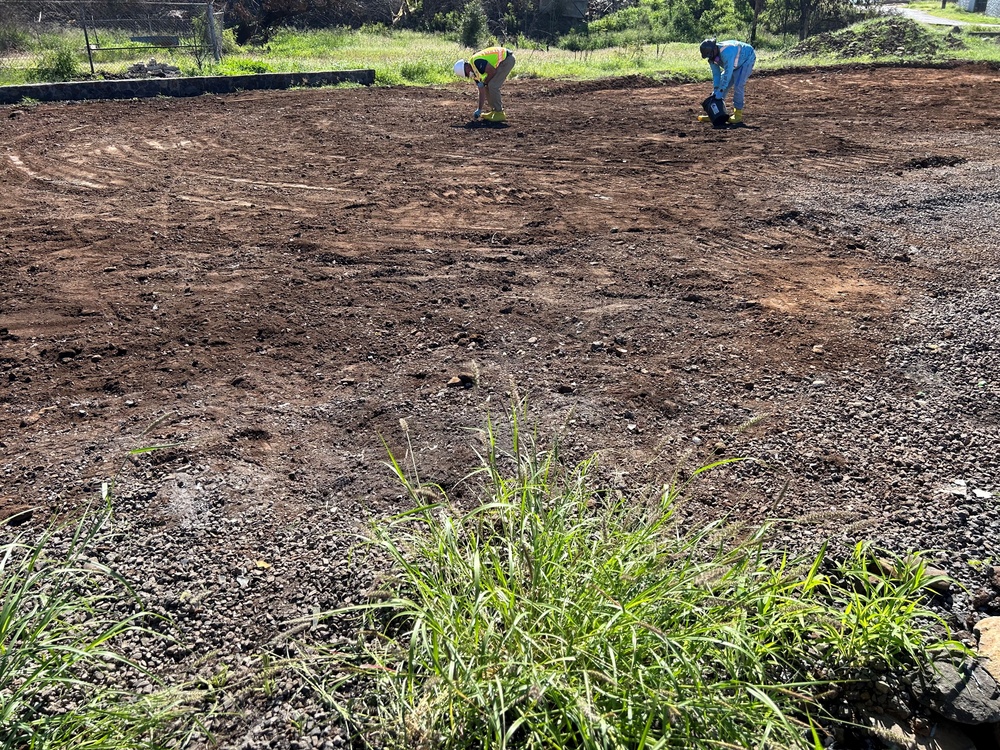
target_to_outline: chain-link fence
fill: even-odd
[[[221,59],[222,14],[212,2],[152,2],[133,0],[0,0],[0,85],[30,82],[77,80],[92,78],[135,78],[199,73],[204,63]]]

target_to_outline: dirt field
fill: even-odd
[[[179,655],[218,653],[231,663],[259,650],[284,619],[352,600],[368,577],[346,554],[354,522],[400,507],[401,490],[385,466],[383,440],[405,455],[404,419],[422,477],[463,496],[459,480],[475,465],[476,429],[490,410],[502,417],[514,392],[525,397],[543,435],[561,434],[569,460],[600,451],[605,479],[626,493],[726,455],[759,458],[711,475],[692,492],[691,514],[806,517],[785,539],[803,545],[833,534],[845,544],[867,537],[895,549],[943,547],[937,561],[969,587],[947,603],[959,626],[998,609],[994,573],[1000,400],[995,354],[1000,157],[993,108],[1000,90],[1000,71],[969,66],[955,70],[867,69],[757,76],[748,84],[747,128],[720,132],[694,121],[706,87],[627,80],[587,84],[513,80],[506,87],[509,128],[469,127],[476,91],[461,85],[430,89],[310,90],[189,99],[28,106],[0,109],[0,441],[5,511],[34,506],[34,523],[93,498],[134,447],[180,443],[130,462],[116,493],[124,536],[104,553],[157,605],[175,616],[191,642]],[[254,719],[238,731],[262,738],[277,727]]]

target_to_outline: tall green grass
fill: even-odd
[[[240,54],[266,62],[274,70],[285,70],[290,66],[297,70],[374,68],[379,85],[419,84],[424,85],[457,82],[451,71],[454,60],[467,57],[473,50],[443,36],[407,31],[394,31],[387,33],[340,32],[331,40],[328,32],[298,32],[284,31],[265,47],[243,49]],[[529,45],[513,48],[517,61],[512,76],[534,78],[596,78],[609,75],[640,73],[651,75],[675,73],[708,75],[708,68],[700,58],[696,46],[680,44],[666,45],[631,45],[588,51],[586,55],[567,50]]]
[[[445,36],[411,31],[380,28],[365,30],[336,29],[304,31],[285,29],[263,46],[237,46],[230,32],[224,33],[226,53],[221,64],[181,50],[100,51],[94,61],[99,73],[120,73],[132,62],[146,62],[150,56],[179,67],[184,75],[235,75],[258,72],[303,72],[325,70],[375,69],[377,85],[438,85],[458,82],[451,72],[454,61],[474,51]],[[562,49],[528,42],[513,47],[517,61],[511,78],[533,78],[583,80],[630,75],[697,81],[710,79],[709,66],[699,57],[697,43],[642,43],[643,37],[629,31],[616,35],[596,34],[566,39]],[[758,49],[758,69],[851,62],[822,53],[790,59],[780,56],[780,38],[767,38]],[[1000,45],[989,39],[975,39],[963,33],[964,46],[957,48],[946,46],[933,56],[934,61],[969,59],[1000,62]],[[54,67],[41,60],[46,50],[72,47],[77,71],[89,73],[89,63],[79,37],[51,37],[27,50],[35,57],[31,65],[47,73]],[[0,67],[0,85],[23,83],[32,74],[28,65],[11,64]],[[910,59],[928,60],[925,54],[892,55],[883,58],[897,62]],[[947,29],[931,32],[942,37]],[[45,80],[36,71],[34,80]]]
[[[692,527],[679,515],[683,487],[673,484],[654,497],[623,496],[598,488],[593,459],[573,468],[562,465],[557,448],[541,449],[514,409],[504,452],[494,423],[485,428],[482,466],[469,480],[478,482],[481,501],[469,511],[455,507],[438,487],[422,485],[414,468],[390,462],[416,507],[372,528],[365,544],[391,568],[367,604],[329,615],[358,617],[358,639],[347,649],[318,649],[293,664],[371,746],[407,748],[631,748],[814,747],[831,721],[824,701],[838,683],[927,660],[932,652],[955,646],[939,638],[944,626],[922,604],[930,579],[921,564],[899,565],[894,580],[869,570],[874,553],[862,544],[844,561],[829,560],[825,548],[810,556],[769,548],[767,524],[749,529],[723,521]]]
[[[29,529],[0,545],[0,746],[6,750],[38,750],[80,748],[91,750],[151,750],[180,742],[187,731],[182,728],[191,696],[177,690],[163,689],[147,695],[132,694],[121,680],[98,679],[99,673],[139,674],[143,671],[123,657],[114,646],[119,638],[146,634],[141,622],[147,615],[122,578],[89,557],[94,546],[109,535],[110,507],[85,512],[75,524],[56,525],[36,535]]]
[[[65,47],[49,50],[45,52],[35,66],[28,71],[28,80],[34,82],[56,82],[72,80],[79,75],[79,69],[77,55],[72,49]]]

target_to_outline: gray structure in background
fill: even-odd
[[[207,94],[226,94],[249,90],[326,86],[347,82],[369,86],[375,83],[375,70],[368,69],[303,73],[277,73],[248,75],[134,79],[0,86],[0,105],[14,105],[25,101],[74,101],[83,100],[148,98],[161,96],[186,97]]]
[[[995,18],[1000,16],[1000,0],[956,0],[956,6],[964,11],[970,12],[983,13],[985,16]]]

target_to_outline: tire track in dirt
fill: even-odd
[[[109,184],[96,182],[98,175],[71,167],[59,161],[50,160],[43,165],[36,163],[31,166],[26,165],[18,154],[7,153],[7,159],[13,168],[33,180],[52,183],[65,186],[86,188],[99,190],[107,188]]]

